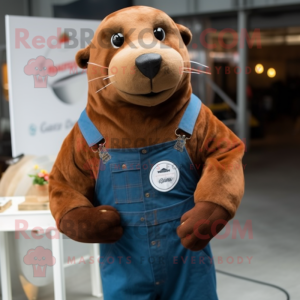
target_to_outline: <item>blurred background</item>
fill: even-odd
[[[191,60],[208,66],[212,76],[192,74],[192,83],[194,92],[213,112],[222,121],[244,141],[247,147],[244,159],[246,190],[244,198],[235,219],[243,226],[250,220],[253,231],[253,240],[248,235],[244,238],[213,239],[212,246],[216,267],[221,271],[273,284],[278,287],[273,287],[218,273],[218,286],[220,300],[289,299],[286,293],[290,293],[291,299],[298,299],[300,294],[300,245],[299,232],[297,227],[300,209],[300,0],[134,0],[112,0],[108,1],[96,0],[10,0],[0,2],[0,63],[1,67],[0,120],[0,176],[8,168],[7,160],[12,158],[9,111],[9,86],[7,71],[4,15],[10,15],[100,20],[113,11],[133,5],[145,5],[161,9],[171,16],[175,21],[188,27],[193,32],[193,39],[188,48],[190,53]],[[87,266],[75,266],[80,271],[67,273],[67,295],[72,299],[95,299],[88,295],[90,282]],[[38,299],[53,299],[53,286],[49,284],[40,288]],[[19,283],[15,282],[14,299],[27,299]],[[237,264],[237,256],[244,258],[244,263]],[[234,263],[225,262],[228,257],[234,257]],[[218,262],[217,257],[223,257],[223,263]],[[252,257],[251,263],[247,263],[246,257]],[[17,277],[17,269],[11,275]],[[83,250],[78,245],[78,253]],[[286,292],[277,288],[282,287]]]

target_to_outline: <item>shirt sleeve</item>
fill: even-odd
[[[49,187],[50,209],[52,214],[56,221],[57,228],[59,229],[59,223],[63,216],[69,211],[78,207],[93,207],[92,203],[94,195],[95,179],[97,175],[97,164],[99,164],[99,157],[91,151],[84,139],[80,131],[77,122],[74,127],[65,139],[49,176]]]
[[[190,147],[193,162],[196,168],[203,172],[196,188],[194,195],[195,202],[206,201],[212,202],[221,206],[227,210],[233,218],[244,194],[244,173],[242,160],[245,150],[245,145],[228,127],[214,116],[210,109],[203,104],[196,123]]]

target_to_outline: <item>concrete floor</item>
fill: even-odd
[[[257,141],[251,144],[251,151],[247,152],[244,158],[246,183],[246,193],[234,220],[238,220],[243,228],[246,221],[251,219],[253,231],[253,239],[249,239],[248,235],[244,238],[232,239],[232,230],[229,238],[221,240],[215,239],[211,243],[214,256],[215,265],[217,269],[277,285],[287,290],[293,300],[300,299],[300,237],[298,228],[300,207],[300,135],[294,135],[285,131],[281,132],[281,125],[263,141]],[[283,300],[287,297],[281,292],[270,287],[257,284],[222,275],[217,273],[219,300]],[[90,296],[91,285],[88,265],[83,264],[66,269],[67,278],[66,283],[68,300],[91,300],[96,298]],[[53,286],[48,286],[40,289],[38,299],[53,300]],[[243,257],[243,263],[237,264],[237,256]],[[252,257],[250,265],[247,257]],[[234,261],[231,265],[227,261],[231,262],[232,257]],[[19,300],[25,300],[25,297],[20,297]],[[233,220],[230,224],[232,229]]]
[[[249,239],[247,235],[244,239],[233,240],[232,237],[222,240],[213,239],[212,246],[215,257],[219,256],[226,257],[233,256],[236,261],[232,264],[225,263],[221,264],[216,263],[216,268],[228,272],[277,285],[287,290],[292,299],[300,299],[300,237],[298,228],[300,207],[300,135],[296,136],[288,132],[278,140],[278,136],[270,135],[265,141],[253,143],[250,152],[246,153],[244,163],[246,163],[245,175],[246,179],[246,192],[240,207],[234,219],[239,221],[243,227],[246,220],[252,220],[253,239]],[[220,300],[278,300],[283,300],[287,297],[281,292],[272,288],[218,274],[218,289]],[[244,263],[237,265],[236,256],[244,257]],[[245,259],[252,256],[251,264]]]

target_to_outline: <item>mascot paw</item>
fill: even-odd
[[[188,211],[182,216],[181,221],[181,225],[177,229],[177,233],[184,247],[193,251],[198,251],[204,249],[212,238],[220,232],[224,227],[230,219],[229,213],[222,207],[216,204],[209,202],[198,202],[192,209]]]
[[[119,214],[117,210],[111,206],[100,206],[96,207],[80,207],[72,210],[65,214],[60,223],[60,230],[66,235],[72,239],[79,242],[90,243],[113,243],[117,241],[121,238],[123,233],[123,229],[121,226],[121,219]]]

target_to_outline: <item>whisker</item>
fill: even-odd
[[[102,90],[115,82],[117,81],[114,81],[110,83],[105,86],[97,91],[95,92],[97,93],[101,91]]]
[[[198,75],[202,74],[206,74],[211,75],[211,73],[207,72],[195,72],[191,71],[193,72],[184,71],[181,73],[195,74],[200,74]]]
[[[108,75],[106,75],[92,79],[87,82],[89,82],[99,79],[100,79],[107,76]]]
[[[107,77],[102,80],[105,80],[109,78],[114,77],[116,75],[111,75]]]
[[[183,72],[181,73],[194,74],[200,74],[202,73],[194,72]]]
[[[102,66],[98,64],[91,62],[86,62],[89,64],[98,66],[103,68],[110,69],[108,67]]]
[[[192,63],[193,63],[197,64],[206,68],[210,68],[209,67],[205,65],[194,61],[189,61]]]
[[[183,71],[194,71],[200,74],[200,73],[212,75],[211,74],[210,72],[206,72],[201,70],[195,69],[185,68],[187,69],[183,69]]]
[[[184,66],[183,70],[192,70],[193,71],[202,72],[202,70],[198,69],[191,68],[185,67]]]
[[[185,62],[189,62],[197,64],[204,67],[209,68],[209,67],[203,64],[193,61],[183,61]]]

